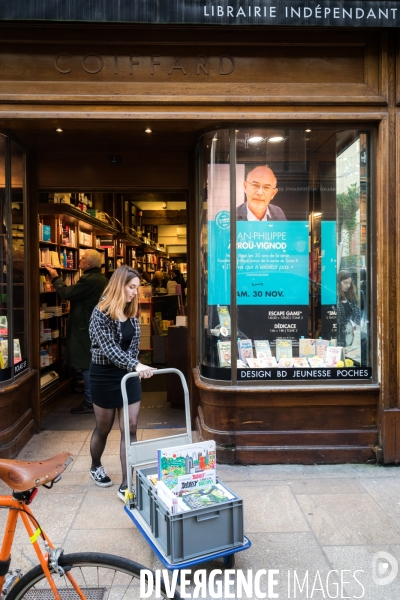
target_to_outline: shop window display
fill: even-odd
[[[199,146],[199,168],[198,181],[201,229],[202,321],[201,374],[209,379],[233,381],[332,380],[371,380],[373,372],[371,345],[372,325],[370,288],[371,280],[371,247],[368,241],[370,226],[370,144],[368,132],[354,130],[300,129],[270,129],[261,127],[215,131],[204,135]]]
[[[28,367],[27,354],[27,334],[28,330],[26,293],[26,240],[25,217],[26,210],[25,187],[25,154],[19,147],[6,136],[0,135],[0,208],[1,212],[0,229],[0,375],[0,381],[9,380],[25,371]]]

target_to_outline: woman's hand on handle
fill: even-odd
[[[154,371],[158,369],[139,363],[135,366],[135,371],[139,373],[140,378],[148,378],[152,376]]]

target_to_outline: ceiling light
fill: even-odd
[[[285,139],[285,137],[281,136],[273,136],[267,139],[267,141],[271,143],[276,143],[283,142]]]
[[[306,129],[305,132],[309,133],[309,132],[313,131],[310,129]]]
[[[61,128],[57,128],[55,131],[59,133],[62,133],[63,131],[63,129]]]
[[[248,139],[249,144],[250,143],[258,143],[264,141],[264,138],[261,136],[253,136]]]
[[[149,133],[148,134],[152,133],[152,130],[150,128],[146,128],[148,129],[145,129],[145,133]]]

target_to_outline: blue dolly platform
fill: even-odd
[[[129,427],[125,426],[125,437],[127,460],[127,475],[128,489],[132,489],[132,472],[135,467],[154,464],[158,449],[188,444],[192,444],[189,395],[187,384],[182,372],[176,369],[170,368],[156,370],[153,375],[171,373],[175,373],[180,377],[184,392],[185,404],[186,432],[176,435],[131,443],[129,436]],[[163,549],[154,536],[150,527],[137,508],[134,500],[131,504],[125,506],[125,510],[163,565],[171,571],[188,568],[220,558],[224,560],[225,565],[230,569],[234,566],[236,553],[250,548],[251,544],[250,540],[245,536],[242,544],[237,544],[226,549],[220,549],[178,562],[170,562]],[[124,376],[121,383],[123,402],[124,419],[126,424],[129,424],[128,401],[126,390],[126,382],[130,377],[140,376],[135,371]]]

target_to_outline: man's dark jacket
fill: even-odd
[[[91,359],[89,331],[89,321],[93,310],[99,301],[108,281],[98,268],[92,268],[85,271],[75,285],[67,286],[59,276],[52,281],[54,287],[62,299],[70,301],[70,313],[68,319],[64,361],[66,365],[76,368],[83,369],[88,369],[90,365]]]

